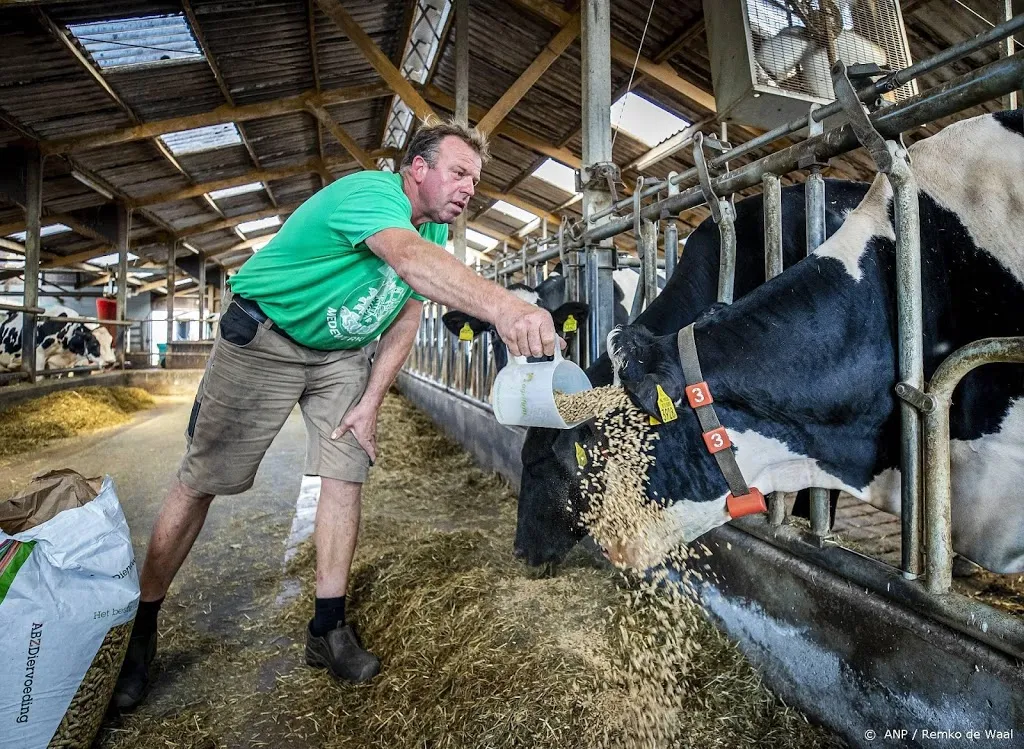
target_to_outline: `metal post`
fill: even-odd
[[[657,253],[658,227],[657,223],[644,219],[641,226],[641,234],[643,242],[643,261],[642,270],[643,276],[641,280],[644,286],[645,307],[649,307],[658,295],[658,272]]]
[[[887,141],[886,145],[892,157],[892,167],[887,176],[894,190],[894,208],[896,241],[899,380],[898,393],[913,388],[918,394],[924,389],[923,358],[923,309],[921,271],[920,221],[917,183],[909,164],[906,151],[894,141]],[[901,560],[905,578],[915,578],[921,571],[920,547],[922,491],[921,462],[922,443],[920,413],[912,403],[903,398],[900,402],[901,424],[901,515],[902,533]]]
[[[765,279],[770,279],[783,272],[781,181],[777,175],[767,174],[762,177],[764,230],[765,266]],[[783,492],[771,492],[768,498],[769,508],[769,522],[774,526],[780,526],[784,520],[786,512]]]
[[[1000,46],[1000,57],[1008,57],[1013,55],[1015,45],[1014,36],[1010,34]],[[1005,97],[1004,104],[1004,108],[1008,110],[1014,110],[1018,108],[1018,96],[1017,91],[1012,91]],[[1004,0],[1004,21],[1009,21],[1014,18],[1013,7],[1013,0]]]
[[[199,322],[198,337],[200,341],[206,339],[206,293],[207,289],[206,282],[206,257],[203,253],[199,253],[199,265],[198,290],[199,294],[198,309]]]
[[[25,188],[26,192],[26,244],[23,295],[23,305],[30,308],[38,308],[41,243],[41,226],[43,167],[43,157],[37,149],[27,149],[26,156]],[[36,329],[37,313],[25,311],[23,315],[22,344],[22,368],[30,382],[34,382],[36,378]]]
[[[612,201],[607,185],[601,183],[601,173],[605,179],[615,179],[611,148],[611,35],[610,0],[590,0],[581,6],[582,57],[582,162],[583,214],[585,218],[610,206]],[[587,273],[586,300],[590,307],[587,330],[588,348],[588,365],[597,359],[605,350],[607,336],[614,324],[612,264],[614,248],[611,239],[587,245]]]
[[[670,279],[674,273],[678,257],[678,226],[675,214],[671,214],[666,224],[664,235],[665,261],[665,273],[666,279]],[[668,176],[668,183],[667,193],[670,198],[679,193],[679,185],[672,182],[677,172],[670,172]]]
[[[120,204],[117,208],[117,237],[118,261],[116,279],[117,290],[116,303],[116,320],[121,321],[127,320],[127,277],[128,255],[130,239],[131,211]],[[115,354],[119,367],[124,368],[128,329],[124,326],[117,326],[114,336]]]
[[[825,186],[820,166],[814,165],[810,169],[805,185],[806,237],[806,249],[808,255],[825,242]],[[825,489],[816,487],[810,489],[810,523],[812,533],[820,537],[829,534],[830,528],[829,492]]]
[[[455,0],[456,50],[456,77],[455,94],[456,102],[455,117],[458,122],[468,126],[469,97],[468,93],[469,73],[469,37],[468,0]],[[455,223],[453,240],[455,256],[465,264],[467,257],[466,228],[467,228],[465,212],[462,212]]]
[[[166,328],[166,351],[165,367],[168,363],[171,355],[171,343],[173,339],[174,323],[174,300],[175,278],[175,258],[177,245],[177,241],[172,241],[168,249],[168,253],[166,265],[166,287],[167,291],[166,306],[166,313],[167,317]]]

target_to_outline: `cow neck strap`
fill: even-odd
[[[727,506],[730,516],[734,518],[767,510],[763,495],[759,490],[748,486],[737,463],[731,442],[714,409],[712,396],[703,376],[695,343],[694,327],[692,323],[680,331],[677,337],[679,356],[687,386],[687,400],[697,415],[707,449],[712,453],[730,489],[730,493],[727,497]]]

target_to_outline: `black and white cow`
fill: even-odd
[[[580,503],[575,444],[584,442],[592,427],[588,423],[569,430],[529,428],[522,452],[523,472],[521,477],[515,552],[533,566],[560,560],[585,533],[564,508]],[[658,334],[673,334],[716,306],[720,255],[719,229],[709,217],[689,235],[675,271],[663,291],[635,322]],[[738,299],[765,281],[763,203],[760,194],[736,203],[737,256],[734,295]],[[782,188],[783,266],[788,268],[806,256],[805,192],[803,183]],[[867,183],[826,180],[826,236],[832,236],[868,191]],[[613,384],[613,371],[607,354],[590,366],[586,373],[594,386]]]
[[[94,333],[83,323],[61,321],[60,317],[77,316],[74,311],[64,308],[56,315],[50,315],[51,309],[37,318],[36,331],[36,370],[67,368],[77,366],[86,366],[100,361],[102,356],[101,345]],[[23,315],[19,312],[7,312],[0,326],[0,369],[13,371],[21,367],[22,355]]]
[[[573,301],[564,301],[564,279],[559,275],[546,279],[535,287],[520,283],[510,284],[508,290],[527,302],[542,307],[550,312],[557,332],[567,340],[586,322],[590,309],[585,303]],[[451,310],[441,317],[449,331],[458,336],[467,324],[475,337],[485,332],[489,332],[495,365],[495,372],[499,371],[508,363],[508,351],[506,345],[498,336],[495,328],[492,324],[457,310]],[[574,325],[569,326],[571,330],[565,329],[571,315]]]
[[[734,304],[696,322],[694,332],[703,373],[746,480],[762,491],[791,491],[810,484],[844,491],[893,513],[899,514],[899,409],[894,389],[897,379],[895,252],[891,187],[880,175],[865,198],[839,231],[807,259]],[[908,149],[919,187],[923,277],[925,378],[929,378],[950,352],[981,337],[1024,336],[1024,109],[961,121]],[[952,545],[960,555],[997,573],[1024,572],[1024,365],[996,364],[975,369],[960,382],[951,410]],[[714,460],[705,448],[694,411],[679,405],[679,418],[661,427],[649,488],[670,505],[648,536],[669,544],[687,541],[728,520],[724,507],[727,486]],[[656,384],[680,404],[686,403],[676,335],[658,336],[636,325],[612,332],[608,342],[617,378],[642,408],[656,414]],[[638,545],[625,553],[641,566],[654,560]]]

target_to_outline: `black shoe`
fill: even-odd
[[[351,624],[338,627],[319,637],[312,635],[311,622],[307,629],[305,656],[307,665],[317,668],[326,668],[337,679],[355,683],[361,683],[369,680],[379,673],[381,664],[378,658],[363,648]]]
[[[111,706],[118,710],[125,711],[133,709],[142,702],[148,690],[150,678],[149,668],[156,654],[157,634],[154,632],[148,635],[131,635],[123,664],[113,691]]]

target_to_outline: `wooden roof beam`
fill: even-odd
[[[612,38],[611,43],[611,59],[631,69],[635,61],[637,72],[645,74],[651,79],[683,96],[711,112],[717,112],[713,94],[682,78],[667,63],[659,63],[642,56],[637,60],[636,50]],[[508,0],[514,5],[537,15],[560,27],[565,25],[571,15],[556,4],[547,0]]]
[[[412,110],[422,121],[434,113],[430,106],[381,50],[356,22],[338,0],[317,0],[319,7],[349,38],[375,70],[381,75],[391,88]]]
[[[580,168],[582,164],[581,159],[565,148],[559,148],[519,128],[504,122],[497,126],[492,135],[502,135],[530,149],[554,159],[574,168]],[[454,98],[435,86],[431,85],[424,88],[424,94],[427,99],[438,106],[453,112],[455,108]],[[471,121],[478,122],[487,113],[483,108],[470,102],[469,114]]]
[[[308,110],[320,124],[327,128],[343,148],[366,170],[377,170],[376,161],[339,125],[325,108],[320,106],[310,105]]]
[[[317,45],[316,24],[315,19],[314,0],[307,0],[306,4],[310,59],[315,91],[319,95],[321,91]],[[319,120],[315,123],[317,136],[317,143],[319,157],[322,163],[325,157],[323,131]],[[323,187],[333,181],[333,177],[327,169],[319,172]]]
[[[512,110],[564,51],[575,42],[580,33],[580,16],[578,12],[570,15],[559,31],[542,50],[513,84],[478,122],[477,129],[488,135]]]
[[[177,237],[183,239],[201,234],[232,228],[242,223],[291,213],[301,204],[294,203],[239,215],[198,224],[178,232]]]
[[[307,103],[311,101],[321,106],[340,104],[387,96],[394,92],[382,81],[320,92],[308,91],[300,95],[240,106],[221,105],[207,112],[155,121],[104,133],[41,142],[40,147],[45,154],[62,154],[147,139],[172,132],[220,124],[243,122],[305,111]]]
[[[515,236],[502,234],[502,233],[477,221],[467,221],[467,226],[476,231],[500,242],[508,242],[509,246],[518,249],[522,248],[522,241]]]
[[[546,218],[550,224],[556,227],[560,224],[561,219],[558,215],[514,195],[501,192],[497,189],[482,183],[476,186],[476,193],[489,199],[495,201],[502,201],[527,211],[542,219]]]

